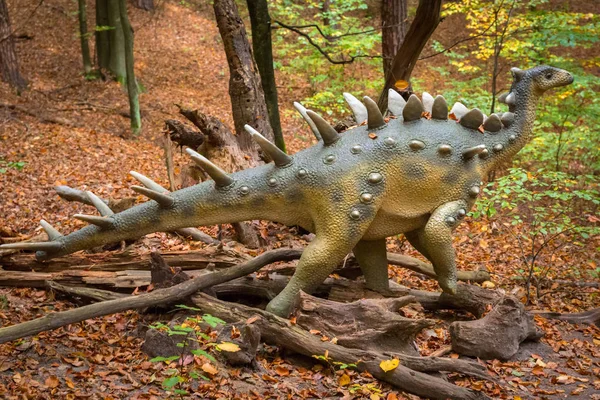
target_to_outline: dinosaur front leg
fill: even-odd
[[[384,293],[389,290],[388,269],[388,264],[386,246],[386,239],[370,241],[362,240],[358,242],[353,251],[356,258],[363,273],[366,283],[366,287],[377,292]]]
[[[446,203],[437,208],[430,217],[424,227],[423,227],[405,235],[412,245],[427,258],[432,262],[434,269],[436,273],[438,282],[444,291],[455,295],[457,282],[456,275],[455,253],[452,243],[452,231],[458,223],[459,218],[463,215],[467,205],[465,201],[460,200]]]

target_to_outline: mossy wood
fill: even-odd
[[[385,237],[404,233],[413,246],[432,262],[440,285],[446,293],[455,293],[457,280],[452,231],[474,203],[480,192],[481,182],[488,172],[515,155],[531,139],[537,101],[546,90],[572,83],[574,77],[566,71],[545,65],[528,70],[512,69],[514,81],[510,93],[503,98],[510,111],[486,117],[479,109],[469,110],[459,102],[449,111],[444,97],[425,94],[422,101],[414,94],[406,101],[394,92],[390,94],[388,109],[396,117],[386,121],[373,100],[365,98],[363,104],[350,95],[346,96],[359,124],[340,135],[316,113],[296,105],[319,139],[319,143],[290,157],[250,127],[246,128],[273,163],[231,174],[225,172],[198,153],[188,149],[191,158],[214,179],[170,194],[149,186],[143,193],[153,200],[116,214],[100,216],[76,215],[91,225],[63,237],[52,229],[50,242],[6,244],[0,247],[37,250],[38,259],[47,259],[159,231],[168,231],[186,227],[262,219],[300,226],[317,234],[302,255],[295,274],[284,290],[269,303],[268,310],[280,315],[286,315],[300,291],[310,292],[322,283],[348,253],[354,251],[369,288],[383,292],[388,289]]]

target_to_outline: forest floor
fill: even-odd
[[[30,88],[19,96],[3,83],[0,88],[0,237],[19,237],[26,239],[40,232],[39,219],[46,219],[64,234],[80,228],[85,224],[70,217],[77,212],[90,213],[91,207],[63,201],[52,191],[55,185],[67,185],[112,198],[131,197],[130,186],[136,182],[126,173],[133,169],[165,185],[166,174],[162,144],[164,119],[178,118],[176,104],[199,109],[232,125],[228,92],[228,68],[210,5],[186,6],[184,2],[164,1],[154,14],[131,8],[131,19],[136,35],[136,71],[145,91],[140,98],[144,130],[138,138],[130,137],[126,94],[115,81],[87,80],[82,77],[74,1],[60,0],[38,6],[38,0],[8,0],[13,26],[21,37],[17,46],[23,73],[29,80]],[[162,363],[152,363],[141,350],[144,332],[153,317],[131,311],[83,322],[0,346],[0,397],[7,399],[85,398],[96,399],[166,399],[161,383],[168,367]],[[579,326],[535,317],[545,336],[539,343],[525,343],[517,355],[509,361],[483,361],[498,383],[451,377],[458,384],[484,391],[494,398],[520,399],[563,398],[600,399],[600,329],[593,326]],[[262,344],[256,368],[233,369],[220,364],[207,381],[194,382],[197,398],[388,398],[415,398],[376,381],[366,373],[326,369],[316,360],[283,353],[276,348]],[[507,221],[506,225],[467,218],[454,235],[460,270],[489,269],[495,286],[524,299],[524,290],[516,278],[524,275],[516,240]],[[56,298],[51,291],[25,288],[0,288],[0,326],[12,325],[55,311],[73,308],[73,304]],[[599,237],[584,246],[568,245],[543,261],[553,265],[550,278],[572,281],[597,281]],[[529,305],[531,309],[561,312],[579,312],[600,306],[600,289],[592,287],[577,287],[553,284]],[[299,100],[310,91],[297,77],[292,86],[279,76],[282,119],[287,146],[291,154],[314,143],[311,133],[291,107],[292,101]],[[420,334],[417,345],[424,356],[449,344],[446,313],[415,312],[414,318],[426,317],[438,320],[439,325]],[[201,249],[207,245],[157,233],[139,245],[136,252]],[[284,226],[257,222],[264,243],[260,250],[305,243]],[[405,269],[390,267],[390,276],[405,286],[437,291],[437,284]],[[417,253],[402,239],[389,240],[387,250],[418,257]],[[188,160],[176,153],[176,173]],[[257,254],[230,241],[236,251]],[[417,74],[426,74],[425,66],[417,65]],[[209,234],[216,235],[214,228],[202,228]],[[230,240],[232,232],[226,231],[224,238]],[[433,81],[428,89],[435,94]]]

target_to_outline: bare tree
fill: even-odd
[[[387,108],[388,89],[395,87],[396,82],[401,81],[410,82],[410,77],[422,50],[440,22],[441,0],[420,0],[415,17],[400,47],[394,58],[390,72],[386,77],[385,86],[379,98],[378,103],[379,108],[383,111]]]
[[[223,40],[224,49],[226,54],[230,72],[229,91],[236,134],[238,135],[240,148],[258,160],[258,153],[255,144],[250,135],[244,130],[244,125],[249,124],[272,141],[274,136],[269,120],[265,98],[260,79],[247,36],[244,24],[239,14],[237,6],[234,0],[215,0],[213,6],[220,34]]]
[[[3,80],[18,90],[22,90],[27,86],[27,82],[20,73],[13,35],[11,28],[10,20],[7,6],[5,0],[0,0],[0,73]]]
[[[267,0],[247,0],[251,23],[252,35],[252,47],[255,59],[260,75],[271,126],[274,134],[275,144],[281,149],[285,151],[285,143],[283,137],[278,107],[278,98],[273,63],[271,28],[271,19],[269,14]]]
[[[87,24],[87,17],[86,0],[78,0],[78,5],[79,9],[78,11],[80,34],[81,49],[84,72],[87,75],[91,73],[92,69],[91,59],[88,39]]]
[[[408,30],[407,15],[407,9],[408,7],[407,0],[382,0],[381,6],[382,34],[382,49],[384,76],[388,77],[395,56],[399,50]]]

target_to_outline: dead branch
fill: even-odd
[[[16,325],[0,328],[0,344],[17,339],[37,334],[44,331],[51,330],[88,319],[121,312],[132,309],[136,309],[174,302],[185,298],[199,290],[206,288],[244,276],[257,270],[268,264],[279,261],[285,261],[290,259],[290,252],[286,249],[278,249],[266,252],[259,256],[237,266],[225,270],[208,273],[174,286],[165,289],[161,289],[145,294],[91,304],[83,307],[62,312],[49,313],[43,317]]]
[[[66,294],[71,298],[78,299],[76,298],[95,301],[99,302],[113,300],[128,297],[129,295],[106,290],[83,287],[75,287],[62,285],[53,281],[48,281],[46,284],[48,288],[56,292]]]
[[[253,320],[252,324],[257,325],[261,332],[261,337],[268,342],[307,356],[327,354],[331,360],[348,364],[357,363],[358,369],[367,371],[376,378],[389,383],[407,392],[433,399],[488,399],[485,394],[457,386],[438,378],[409,367],[410,361],[420,357],[407,359],[404,355],[396,353],[368,351],[348,348],[334,344],[328,341],[322,341],[319,336],[315,336],[287,320],[261,310],[237,304],[228,303],[211,297],[205,294],[199,293],[192,297],[193,302],[201,310],[224,320],[233,322]],[[445,359],[438,359],[434,361],[445,360],[446,366],[439,369],[451,368],[467,374],[477,371],[478,377],[484,377],[484,367],[461,360]],[[398,358],[401,364],[395,369],[385,373],[379,366],[380,362],[391,358]],[[447,360],[462,361],[460,368],[457,363],[452,367]],[[420,358],[422,362],[427,363],[426,358]]]
[[[34,117],[38,119],[44,123],[53,123],[70,127],[75,127],[80,126],[71,121],[60,117],[51,116],[43,114],[39,112],[31,110],[23,106],[15,104],[4,103],[0,103],[0,107],[3,107],[12,110],[18,111],[30,116]]]
[[[200,132],[194,130],[177,120],[167,119],[165,122],[165,134],[169,136],[171,140],[181,147],[186,146],[196,151],[204,142],[204,135]]]

